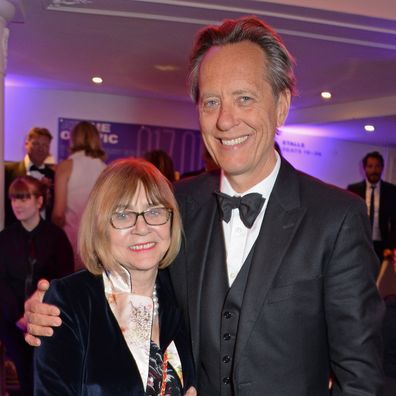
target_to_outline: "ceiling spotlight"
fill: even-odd
[[[175,71],[181,69],[178,66],[169,64],[157,64],[159,65],[154,65],[154,68],[160,71],[166,72],[170,72]]]
[[[103,83],[103,79],[100,77],[96,77],[98,76],[92,78],[92,82],[96,84],[100,84]]]
[[[366,132],[373,132],[375,131],[375,127],[372,125],[365,125],[364,128]]]
[[[327,91],[323,91],[322,93],[321,91],[321,97],[324,99],[331,99],[332,95],[331,93]]]

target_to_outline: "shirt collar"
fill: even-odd
[[[381,180],[382,182],[381,178],[377,183],[372,184],[374,183],[371,183],[367,178],[365,179],[366,185],[366,189],[371,188],[371,186],[380,187],[381,185]]]
[[[223,171],[221,173],[221,192],[227,194],[231,196],[243,196],[249,193],[255,192],[261,194],[264,198],[268,199],[270,195],[274,185],[280,169],[281,161],[279,154],[275,150],[276,159],[276,163],[272,171],[268,176],[252,187],[248,190],[241,194],[234,191],[229,182]]]
[[[28,171],[29,171],[31,166],[34,165],[31,161],[28,155],[29,154],[26,154],[24,160],[25,169]],[[46,168],[45,167],[45,164],[41,164],[43,165],[37,166],[37,168],[42,169]]]

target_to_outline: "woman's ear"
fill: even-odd
[[[44,201],[43,196],[39,196],[35,199],[37,199],[37,206],[39,210],[41,210],[43,206]]]

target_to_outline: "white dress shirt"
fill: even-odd
[[[30,160],[29,156],[26,154],[24,158],[24,163],[26,171],[26,174],[35,178],[41,181],[45,176],[40,172],[36,170],[32,170],[31,172],[30,168],[33,164],[34,165]],[[43,208],[40,212],[41,217],[46,220],[46,215],[45,208]],[[44,169],[45,168],[45,164],[43,164],[37,167],[40,169]]]
[[[221,186],[220,191],[231,196],[242,196],[253,192],[261,194],[265,200],[264,204],[251,229],[249,229],[243,223],[240,218],[238,209],[233,209],[230,221],[227,224],[224,220],[222,223],[224,235],[229,286],[231,287],[249,253],[258,237],[270,195],[279,172],[281,161],[277,152],[276,155],[276,164],[270,175],[247,191],[241,194],[234,191],[223,172],[221,175]]]
[[[25,154],[24,163],[26,171],[26,174],[35,178],[39,180],[40,180],[45,177],[44,176],[42,173],[36,170],[31,171],[30,168],[33,164],[34,165],[30,160],[29,156]],[[43,164],[37,167],[40,169],[44,169],[45,168],[45,164]]]
[[[368,214],[370,217],[371,194],[372,189],[371,188],[372,185],[375,185],[374,194],[374,216],[373,220],[372,239],[374,241],[381,241],[382,239],[380,230],[379,225],[379,212],[380,196],[381,180],[377,184],[373,184],[366,180],[366,191],[365,195]]]

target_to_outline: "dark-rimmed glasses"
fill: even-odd
[[[129,210],[124,210],[113,213],[110,220],[111,225],[116,229],[127,229],[133,227],[136,223],[139,216],[142,216],[147,225],[154,226],[159,226],[167,223],[173,213],[171,208],[158,207],[160,208],[150,208],[145,211],[141,212],[136,212]]]

